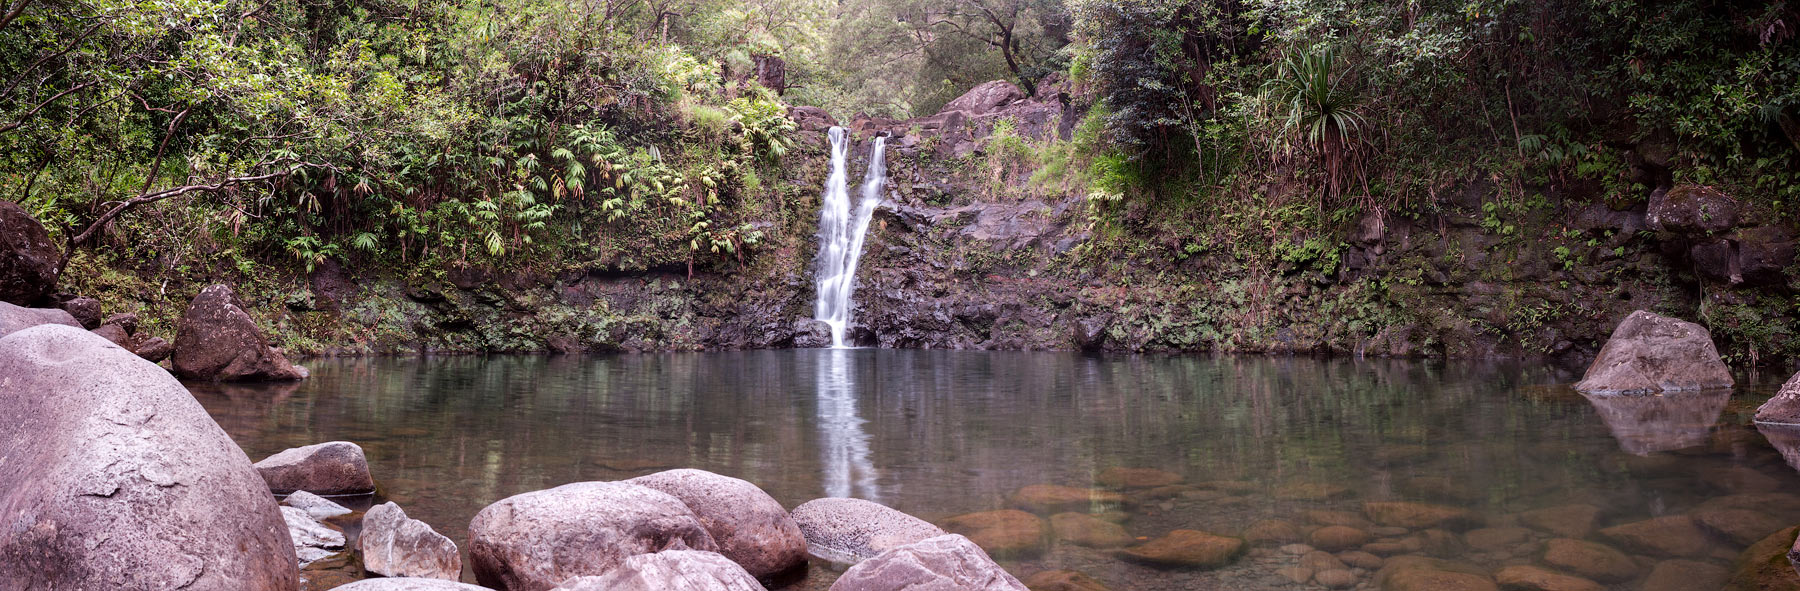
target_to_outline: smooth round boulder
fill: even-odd
[[[439,579],[423,578],[373,578],[354,582],[332,588],[331,591],[494,591],[490,588]]]
[[[692,511],[676,497],[643,486],[622,482],[579,482],[508,497],[481,509],[469,526],[469,559],[479,584],[503,591],[546,590],[574,576],[601,575],[623,564],[628,557],[674,549],[717,551],[718,545]]]
[[[257,462],[254,466],[272,491],[283,494],[299,490],[322,495],[343,495],[372,493],[375,488],[362,447],[352,442],[334,441],[288,449]]]
[[[807,502],[795,508],[790,515],[800,529],[807,544],[809,554],[822,560],[843,564],[856,564],[897,547],[944,535],[944,531],[936,526],[912,516],[870,501],[851,498],[823,498]]]
[[[358,545],[366,571],[389,577],[412,577],[457,580],[461,577],[462,565],[457,546],[448,538],[438,533],[422,521],[411,519],[396,503],[388,502],[369,509],[364,516]]]
[[[1581,393],[1624,394],[1730,388],[1734,383],[1729,370],[1720,358],[1707,329],[1697,324],[1638,310],[1631,313],[1616,328],[1576,387]]]
[[[64,310],[48,308],[27,308],[0,301],[0,337],[35,326],[53,324],[81,328],[80,323]]]
[[[298,586],[297,558],[282,514],[245,454],[168,372],[76,326],[46,325],[24,329],[0,339],[0,458],[0,509],[8,526],[0,529],[0,580],[13,589],[209,589],[294,591]]]
[[[172,363],[174,374],[187,379],[222,381],[278,381],[304,379],[307,375],[306,370],[292,364],[275,349],[230,287],[223,285],[214,285],[203,289],[192,301],[178,322]]]
[[[682,550],[669,550],[661,552],[632,556],[604,575],[576,577],[565,581],[555,589],[559,591],[765,591],[760,582],[737,563],[722,555],[713,552]]]
[[[830,591],[1029,591],[1026,586],[998,565],[977,545],[961,535],[947,534],[898,547],[851,567],[830,587]]]
[[[45,228],[25,210],[13,202],[0,200],[0,301],[25,306],[40,304],[55,291],[61,264],[61,255]]]
[[[696,515],[719,546],[719,553],[740,565],[754,577],[768,577],[796,567],[805,561],[807,543],[798,526],[782,505],[757,486],[747,481],[700,470],[676,469],[634,478],[626,481],[671,495],[680,500]]]

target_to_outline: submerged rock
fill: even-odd
[[[849,498],[826,498],[813,500],[796,507],[791,514],[808,545],[808,553],[823,560],[845,564],[856,564],[897,547],[944,535],[944,531],[936,526],[905,513],[865,500]]]
[[[1480,520],[1474,513],[1466,509],[1448,506],[1408,502],[1366,502],[1363,506],[1364,511],[1371,521],[1379,525],[1403,527],[1412,529],[1431,528],[1442,528],[1458,530],[1468,529],[1479,524]]]
[[[1261,546],[1277,545],[1301,541],[1305,536],[1299,526],[1286,520],[1272,519],[1254,522],[1244,529],[1243,537],[1248,544]]]
[[[1660,557],[1699,557],[1709,555],[1715,547],[1706,533],[1699,528],[1691,518],[1685,515],[1674,515],[1623,524],[1603,529],[1599,533],[1601,537],[1628,551]]]
[[[1109,587],[1081,572],[1072,570],[1052,570],[1039,572],[1024,579],[1023,584],[1032,591],[1111,591]]]
[[[1096,509],[1122,504],[1125,499],[1119,493],[1094,489],[1072,487],[1059,485],[1040,484],[1022,487],[1010,497],[1011,502],[1020,508],[1041,514],[1051,514],[1065,512],[1091,512]]]
[[[308,376],[306,370],[289,362],[279,351],[275,350],[229,286],[213,285],[202,290],[190,304],[178,322],[173,357],[173,370],[179,376],[190,379],[224,381],[273,381],[302,379]]]
[[[1591,579],[1603,582],[1622,582],[1636,577],[1639,571],[1637,564],[1627,555],[1609,546],[1581,540],[1559,538],[1546,541],[1542,563]]]
[[[1566,538],[1578,539],[1585,538],[1594,531],[1601,513],[1599,507],[1583,504],[1570,504],[1525,511],[1519,515],[1520,521],[1530,527]]]
[[[798,526],[781,504],[751,482],[699,470],[680,469],[661,472],[631,479],[627,482],[657,490],[679,499],[696,515],[719,546],[719,553],[737,563],[755,577],[767,577],[798,566],[805,561],[807,543]]]
[[[737,563],[726,557],[712,552],[684,550],[670,550],[661,552],[632,556],[604,575],[576,577],[565,581],[554,589],[562,591],[763,591],[764,587],[749,573]]]
[[[26,306],[40,304],[54,292],[60,271],[61,255],[45,228],[18,204],[0,199],[0,302]]]
[[[1111,548],[1124,546],[1129,544],[1134,540],[1121,525],[1088,514],[1076,513],[1059,513],[1050,518],[1051,527],[1057,539],[1067,543],[1096,548]]]
[[[1185,480],[1184,476],[1171,472],[1150,468],[1137,468],[1116,467],[1103,470],[1096,478],[1096,482],[1105,487],[1119,489],[1153,488],[1178,484]]]
[[[358,542],[365,569],[370,572],[389,577],[414,577],[456,580],[460,578],[462,568],[460,555],[456,546],[450,539],[438,533],[422,521],[409,518],[397,504],[390,502],[370,508],[363,518],[361,535]]]
[[[900,546],[850,568],[830,587],[830,591],[1029,591],[1023,584],[998,565],[978,546],[963,536],[948,534]]]
[[[1495,581],[1503,588],[1510,590],[1549,591],[1604,591],[1604,587],[1596,582],[1578,577],[1558,573],[1538,567],[1526,565],[1515,565],[1502,568],[1494,573]]]
[[[358,581],[332,588],[331,591],[494,591],[485,587],[438,579],[420,578],[376,578]]]
[[[1225,537],[1195,530],[1178,529],[1158,538],[1121,552],[1120,557],[1132,561],[1156,566],[1214,568],[1228,564],[1238,556],[1245,545],[1241,539]]]
[[[1623,394],[1731,388],[1734,383],[1728,368],[1721,360],[1708,331],[1700,325],[1639,310],[1633,312],[1618,325],[1575,389],[1583,392]]]
[[[1720,589],[1724,587],[1730,575],[1730,571],[1724,567],[1709,563],[1692,560],[1668,560],[1656,564],[1642,584],[1640,591],[1686,591],[1694,589]]]
[[[479,583],[504,591],[547,589],[571,577],[604,574],[632,556],[676,549],[716,551],[719,547],[693,512],[676,497],[642,486],[621,482],[580,482],[508,497],[483,508],[469,525],[469,557]]]
[[[1322,527],[1313,531],[1308,537],[1309,543],[1314,547],[1333,552],[1357,548],[1371,540],[1368,532],[1352,527],[1336,525]]]
[[[362,448],[353,442],[334,441],[285,450],[256,463],[255,467],[273,491],[284,494],[294,491],[305,491],[317,494],[334,495],[372,493],[375,487]]]
[[[1800,569],[1793,549],[1800,526],[1796,526],[1774,533],[1755,543],[1738,555],[1732,566],[1732,572],[1726,586],[1726,591],[1766,591],[1787,590],[1800,588]]]
[[[7,507],[8,527],[0,528],[0,581],[12,589],[209,589],[293,591],[298,586],[295,553],[280,510],[242,451],[211,418],[203,407],[167,372],[82,329],[72,325],[38,326],[0,337],[0,463],[0,507]]]
[[[945,531],[965,536],[992,555],[1005,556],[1015,556],[1030,555],[1042,552],[1048,528],[1042,518],[1027,512],[1009,509],[960,515],[944,521],[941,526]]]

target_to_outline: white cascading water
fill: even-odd
[[[820,245],[816,275],[816,290],[815,319],[826,323],[831,329],[833,347],[844,347],[846,334],[851,320],[851,301],[856,271],[867,230],[874,212],[881,200],[885,181],[885,137],[875,138],[869,166],[860,191],[860,201],[852,212],[847,183],[846,163],[850,142],[843,128],[833,126],[828,133],[831,145],[831,172],[824,191],[820,227]]]

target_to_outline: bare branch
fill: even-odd
[[[68,95],[98,84],[94,81],[90,81],[65,90],[39,104],[20,116],[17,120],[0,127],[0,134],[8,133],[20,127],[31,117],[46,106]]]

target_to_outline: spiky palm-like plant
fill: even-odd
[[[1362,99],[1350,85],[1348,72],[1339,71],[1336,50],[1327,47],[1311,52],[1292,52],[1275,64],[1276,71],[1265,87],[1269,105],[1281,111],[1277,114],[1284,120],[1283,135],[1290,137],[1301,147],[1317,154],[1323,162],[1331,195],[1339,195],[1353,164],[1357,146],[1361,143],[1360,132],[1368,125],[1361,113]]]

